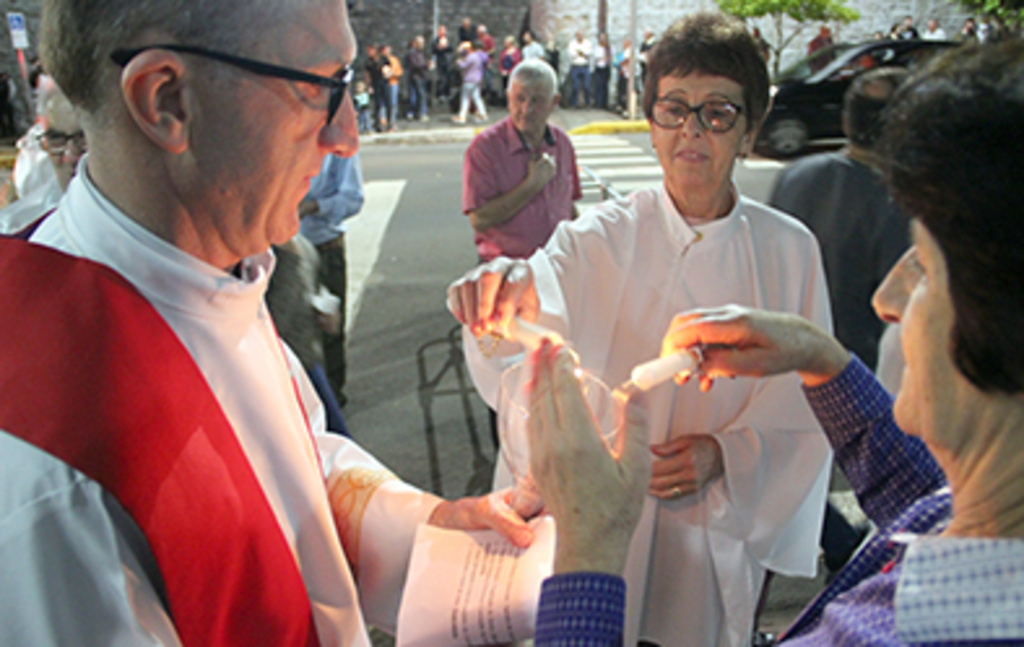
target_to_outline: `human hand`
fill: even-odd
[[[554,157],[547,153],[541,153],[530,161],[528,167],[527,180],[533,183],[533,185],[539,188],[543,187],[555,177],[557,169],[556,161]]]
[[[805,319],[796,315],[752,309],[734,305],[718,308],[692,310],[675,316],[663,340],[662,355],[671,354],[700,344],[704,354],[699,377],[701,390],[708,391],[716,377],[750,376],[761,377],[797,371],[807,386],[816,386],[832,379],[844,370],[851,360],[850,353],[830,335]]]
[[[534,537],[532,529],[508,504],[509,490],[501,490],[484,496],[463,498],[455,501],[443,501],[436,506],[428,520],[428,524],[443,528],[462,530],[494,530],[518,547],[528,547],[532,542]]]
[[[652,445],[650,449],[658,457],[652,465],[652,476],[648,488],[649,494],[664,499],[673,499],[697,492],[724,474],[724,466],[721,448],[716,440],[709,434],[683,436],[661,444]]]
[[[504,330],[515,315],[529,322],[535,321],[539,311],[539,302],[530,266],[524,261],[500,257],[474,268],[447,288],[447,303],[449,311],[478,338],[493,331]]]
[[[341,314],[340,310],[328,313],[322,312],[318,310],[314,312],[316,321],[321,331],[332,336],[336,336],[340,334],[341,330]]]
[[[536,364],[530,399],[529,429],[531,470],[547,509],[557,520],[555,572],[591,571],[622,574],[631,538],[641,512],[644,490],[650,475],[650,454],[646,448],[646,413],[637,393],[627,402],[614,455],[609,452],[597,429],[575,373],[575,363],[566,347],[555,347],[546,340],[534,356]]]
[[[319,205],[316,199],[309,198],[304,198],[300,203],[298,208],[300,219],[318,212],[319,210]]]

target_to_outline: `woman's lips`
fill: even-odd
[[[700,163],[705,161],[710,157],[706,154],[698,151],[688,149],[680,151],[676,154],[676,157],[686,162],[695,163]]]

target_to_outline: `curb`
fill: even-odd
[[[491,124],[487,123],[473,127],[466,126],[449,128],[419,129],[389,133],[370,133],[360,135],[360,145],[390,145],[444,143],[459,143],[471,141],[475,136]],[[569,135],[600,135],[649,133],[650,128],[647,120],[620,120],[618,121],[599,121],[586,124],[567,130]]]
[[[645,120],[637,120],[633,121],[619,121],[595,122],[574,128],[569,131],[569,135],[594,135],[627,134],[646,133],[650,131],[649,123]]]
[[[431,129],[403,131],[388,133],[372,133],[360,135],[360,144],[391,145],[417,143],[454,143],[471,141],[483,128],[462,128]]]

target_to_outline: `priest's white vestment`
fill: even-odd
[[[239,277],[204,263],[160,239],[129,219],[104,197],[83,172],[73,180],[57,211],[37,229],[32,241],[106,265],[131,282],[166,321],[195,361],[235,432],[295,559],[310,599],[313,619],[321,645],[370,645],[367,623],[393,629],[416,526],[426,520],[440,499],[403,483],[349,439],[325,432],[323,410],[297,359],[279,340],[263,300],[274,257],[268,252],[243,260]],[[33,446],[0,431],[0,472],[5,476],[0,508],[0,612],[0,635],[9,630],[24,644],[177,645],[180,641],[153,583],[159,577],[143,536],[118,503],[95,482]]]
[[[725,475],[699,493],[669,502],[648,496],[627,564],[628,607],[625,645],[634,645],[638,636],[669,646],[737,647],[748,644],[757,600],[766,568],[787,575],[813,576],[817,567],[818,543],[831,465],[831,451],[803,396],[797,374],[762,379],[718,380],[709,394],[700,393],[695,383],[661,385],[649,397],[649,442],[658,443],[687,434],[713,434],[722,449]],[[673,316],[687,309],[735,304],[800,314],[829,331],[831,326],[827,291],[817,241],[797,220],[739,195],[728,216],[694,228],[686,223],[663,188],[637,191],[621,202],[605,202],[558,228],[546,246],[530,258],[542,309],[538,322],[562,333],[579,355],[582,366],[614,387],[628,379],[633,365],[658,357],[663,337]],[[502,368],[517,360],[512,346],[504,341],[493,358],[484,358],[475,340],[464,330],[467,359],[481,395],[494,406]],[[508,485],[508,472],[499,465],[495,486]]]

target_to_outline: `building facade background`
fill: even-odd
[[[551,40],[563,51],[579,28],[591,39],[596,39],[602,11],[612,47],[617,51],[630,33],[630,3],[625,0],[454,0],[350,0],[352,24],[360,44],[360,56],[366,44],[390,44],[397,55],[402,56],[413,36],[424,35],[429,43],[436,24],[445,24],[453,38],[463,17],[469,16],[474,24],[485,24],[499,46],[506,34],[519,35],[528,25],[543,44]],[[927,18],[936,18],[950,36],[955,35],[968,14],[952,0],[847,0],[848,5],[860,12],[860,19],[848,25],[832,25],[835,42],[868,40],[876,30],[887,34],[893,24],[910,14],[922,32]],[[637,0],[637,38],[642,39],[643,29],[650,28],[657,34],[677,18],[689,12],[716,9],[715,0]],[[25,53],[28,62],[37,56],[41,0],[0,0],[3,12],[21,12],[25,17],[29,32],[30,47]],[[782,54],[783,67],[800,59],[819,28],[817,24],[809,24]],[[0,69],[20,82],[21,75],[9,33],[0,35]],[[768,19],[752,21],[770,41],[774,39],[774,27]],[[562,55],[562,67],[568,66],[568,57]],[[795,26],[787,21],[787,32]]]

